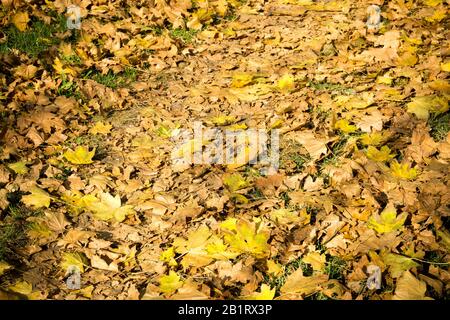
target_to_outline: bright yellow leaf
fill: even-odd
[[[403,163],[405,164],[400,164],[395,160],[391,162],[390,166],[392,174],[393,175],[399,178],[403,179],[412,180],[416,178],[417,176],[417,170],[414,168],[410,168],[409,164]]]
[[[421,266],[412,259],[411,258],[396,254],[390,253],[384,253],[386,254],[382,254],[383,263],[389,266],[389,272],[392,278],[397,278],[401,276],[403,272],[412,269],[410,268]]]
[[[281,91],[285,92],[292,91],[294,88],[295,90],[295,79],[293,75],[291,74],[285,74],[278,80],[277,85],[278,89]]]
[[[164,262],[165,262],[170,266],[177,266],[177,263],[175,259],[174,260],[175,254],[174,247],[171,247],[162,252],[159,259]]]
[[[321,271],[325,268],[326,258],[325,254],[320,254],[320,252],[309,252],[303,259],[302,257],[302,261],[311,265],[314,271]]]
[[[18,12],[12,17],[11,21],[19,31],[23,32],[27,29],[27,25],[30,19],[28,13],[26,12]]]
[[[360,140],[362,144],[368,146],[372,145],[373,146],[377,146],[384,143],[387,139],[389,135],[384,132],[374,132],[370,133],[366,133],[362,135],[361,134]]]
[[[271,275],[276,276],[280,275],[283,271],[283,269],[281,265],[272,260],[267,260],[267,273]]]
[[[448,100],[444,97],[428,96],[417,97],[413,98],[411,102],[407,104],[407,111],[416,115],[418,119],[425,120],[429,118],[429,113],[441,113],[446,112],[449,108],[448,104]]]
[[[374,230],[379,233],[386,233],[398,230],[402,227],[407,217],[407,213],[403,213],[398,216],[395,207],[390,203],[381,213],[381,215],[375,214],[369,218],[368,223],[368,227]]]
[[[18,282],[17,282],[13,285],[8,287],[8,289],[14,292],[19,293],[23,295],[27,296],[32,293],[32,284],[28,282],[24,281],[20,281]]]
[[[434,90],[437,91],[441,92],[445,94],[450,94],[450,85],[448,81],[442,79],[438,79],[428,84],[429,87]]]
[[[54,60],[53,69],[60,75],[71,75],[75,77],[77,74],[77,72],[73,69],[69,67],[65,67],[61,61],[57,56]]]
[[[94,201],[85,206],[92,212],[95,217],[101,220],[109,220],[114,219],[119,222],[125,220],[126,216],[135,214],[133,206],[129,205],[122,206],[120,197],[119,195],[113,196],[108,193],[100,193],[100,201]]]
[[[211,120],[212,123],[218,126],[224,126],[232,124],[235,122],[236,122],[236,118],[232,116],[215,116],[217,117],[213,117]]]
[[[238,74],[233,75],[231,85],[231,87],[236,88],[241,88],[253,82],[254,76],[249,74],[242,73],[238,73]]]
[[[20,174],[25,174],[27,173],[29,169],[26,166],[26,162],[22,161],[20,161],[14,163],[8,164],[8,168],[9,168],[15,172],[15,173]]]
[[[381,147],[381,149],[379,150],[373,146],[369,146],[367,150],[367,157],[372,160],[374,161],[381,162],[387,161],[395,157],[395,155],[394,154],[390,154],[391,151],[389,147],[385,146]]]
[[[96,149],[95,148],[91,151],[90,152],[88,148],[82,146],[78,146],[75,150],[76,151],[69,150],[64,153],[64,157],[70,162],[73,164],[88,164],[93,163],[92,158],[94,157]]]
[[[424,0],[424,4],[428,6],[434,7],[439,5],[442,4],[443,0]]]
[[[243,299],[248,300],[271,300],[274,298],[276,290],[275,288],[271,289],[270,290],[270,286],[266,284],[263,284],[262,283],[260,292],[256,292],[250,295],[243,297]]]
[[[23,196],[22,201],[25,205],[34,207],[35,208],[48,207],[50,206],[51,198],[49,194],[43,190],[37,187],[33,187],[31,190],[31,194]]]
[[[447,14],[447,10],[445,9],[438,9],[436,10],[435,10],[432,16],[426,17],[425,16],[425,20],[432,23],[436,22],[440,22],[441,21],[445,18],[446,18]]]
[[[334,128],[339,130],[345,133],[351,133],[357,131],[357,127],[354,125],[350,125],[348,121],[349,120],[343,119],[336,121]]]
[[[450,72],[450,61],[449,61],[445,63],[441,63],[441,70],[443,71]]]
[[[269,246],[267,242],[269,238],[269,233],[264,231],[258,231],[256,225],[244,220],[238,220],[235,226],[236,230],[232,232],[227,232],[224,236],[225,242],[229,244],[231,249],[236,252],[243,253],[248,253],[260,258],[266,257],[269,253]]]
[[[183,281],[180,280],[180,276],[175,272],[171,270],[169,273],[169,275],[165,275],[161,276],[159,280],[160,286],[159,286],[162,293],[169,294],[173,293],[183,285]]]
[[[225,186],[232,192],[234,192],[247,187],[250,185],[239,173],[234,173],[236,174],[225,174],[223,179],[224,183]]]
[[[399,66],[413,66],[418,63],[418,58],[416,54],[408,51],[406,52],[404,52],[400,57],[399,55],[398,62],[397,60]]]
[[[85,267],[90,266],[86,257],[83,253],[75,252],[66,252],[62,254],[61,268],[66,272],[71,270],[71,268],[76,267],[81,274],[85,271]]]

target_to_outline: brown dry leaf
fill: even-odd
[[[430,298],[425,296],[426,288],[426,283],[417,279],[410,271],[405,271],[401,277],[397,281],[396,290],[395,288],[395,293],[392,299],[395,300],[433,300]]]
[[[320,291],[322,287],[321,286],[328,280],[328,276],[324,274],[310,276],[308,277],[303,276],[303,272],[301,268],[300,268],[288,276],[284,285],[280,288],[281,294],[286,294],[297,293],[303,295],[308,295]]]

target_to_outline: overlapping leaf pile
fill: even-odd
[[[449,176],[450,147],[448,99],[450,92],[449,81],[448,2],[441,0],[407,1],[249,1],[242,5],[232,1],[148,1],[124,2],[81,1],[82,30],[67,30],[63,16],[69,2],[3,1],[0,80],[1,123],[0,206],[0,272],[1,298],[156,299],[405,299],[449,298]],[[210,149],[210,137],[179,142],[183,131],[193,129],[196,120],[209,129],[238,131],[255,129],[280,130],[279,170],[249,163],[254,156],[247,140],[238,150],[245,160],[231,164],[190,164],[185,157]],[[365,22],[368,3],[380,5],[384,17],[378,29],[368,31]],[[66,284],[74,269],[81,273],[81,287],[75,291]]]

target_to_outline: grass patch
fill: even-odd
[[[346,268],[346,264],[347,264],[344,260],[336,256],[328,256],[327,258],[327,262],[325,268],[325,273],[328,274],[330,279],[341,280],[345,279],[343,273]]]
[[[77,100],[85,101],[87,99],[79,89],[77,84],[73,82],[67,80],[63,78],[61,83],[57,90],[58,95],[62,95],[68,97],[73,97]]]
[[[432,114],[428,120],[428,124],[431,129],[430,135],[431,133],[431,135],[435,141],[440,141],[444,140],[447,136],[447,135],[450,130],[450,112],[445,112],[447,113],[436,115],[437,114]]]
[[[123,72],[117,73],[117,74],[111,71],[105,74],[100,73],[95,70],[88,70],[82,77],[86,79],[91,79],[95,81],[112,89],[115,89],[128,86],[133,82],[136,81],[137,75],[137,70],[134,68],[126,68]]]
[[[283,267],[283,273],[276,277],[270,277],[265,274],[264,279],[265,283],[271,287],[276,289],[276,295],[278,295],[281,287],[286,283],[287,277],[295,271],[301,268],[304,276],[308,276],[312,275],[313,271],[311,266],[303,262],[301,258],[292,261],[284,266]]]
[[[289,140],[282,143],[282,146],[280,156],[280,168],[285,170],[288,174],[294,174],[299,172],[303,169],[305,164],[310,160],[309,154],[307,152],[301,144],[293,140]]]
[[[170,36],[174,38],[180,40],[184,43],[187,44],[192,43],[195,37],[198,32],[197,30],[191,30],[187,29],[177,28],[178,29],[174,29],[170,30]]]
[[[339,160],[339,157],[344,153],[345,149],[349,136],[347,135],[341,135],[341,139],[340,139],[335,143],[333,145],[328,155],[320,161],[319,166],[322,167],[328,165],[334,165],[338,164]]]
[[[14,248],[21,248],[26,244],[28,236],[25,234],[31,225],[31,223],[27,221],[27,218],[38,215],[40,212],[32,211],[20,206],[10,206],[6,211],[6,216],[0,222],[0,260],[10,261],[11,260],[19,260]]]
[[[56,21],[46,25],[43,21],[37,20],[32,21],[27,30],[23,32],[19,31],[15,26],[11,25],[3,30],[3,31],[7,38],[5,42],[0,44],[0,53],[8,53],[10,50],[15,49],[34,57],[45,51],[50,47],[60,42],[60,39],[54,36],[57,32],[64,32],[66,29],[66,20],[63,15],[55,17]]]

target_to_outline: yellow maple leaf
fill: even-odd
[[[397,61],[399,66],[413,66],[418,62],[418,58],[416,54],[412,52],[406,51],[408,52],[404,52],[401,56],[399,56]]]
[[[61,61],[57,56],[54,60],[53,68],[54,68],[56,72],[60,75],[71,75],[75,77],[77,74],[77,72],[73,69],[69,67],[65,67]]]
[[[92,211],[93,215],[97,218],[101,220],[109,220],[114,219],[119,222],[125,220],[126,216],[135,214],[133,206],[129,205],[122,206],[120,197],[119,195],[113,196],[108,193],[100,193],[100,201],[93,201],[86,205],[86,208]]]
[[[320,254],[320,252],[309,252],[303,259],[302,257],[302,261],[311,265],[314,271],[321,271],[323,270],[325,266],[326,260],[325,254]]]
[[[232,226],[232,230],[228,229],[229,230],[224,229],[224,231],[228,231],[224,236],[225,242],[229,244],[231,249],[239,253],[248,253],[260,258],[266,257],[269,253],[269,246],[267,242],[269,238],[269,233],[262,230],[258,230],[257,226],[245,220],[237,220],[235,225]]]
[[[441,70],[443,71],[450,72],[450,61],[449,61],[445,63],[441,63]]]
[[[381,149],[379,150],[373,146],[369,146],[366,153],[368,158],[374,161],[381,162],[387,161],[395,157],[395,155],[394,154],[390,154],[391,151],[389,147],[385,146],[381,147]]]
[[[162,293],[169,294],[173,293],[183,285],[183,281],[179,280],[181,279],[179,275],[175,272],[171,270],[170,272],[169,270],[169,275],[165,275],[161,276],[159,280],[160,286],[159,286]]]
[[[441,21],[445,18],[446,18],[447,14],[447,10],[445,9],[438,9],[434,11],[433,15],[429,16],[430,17],[425,17],[425,20],[432,23],[436,22],[440,22]]]
[[[86,257],[83,253],[75,252],[64,252],[62,255],[61,268],[66,272],[70,271],[75,267],[81,273],[85,272],[85,267],[89,265],[88,261]]]
[[[223,178],[224,185],[232,192],[234,192],[247,187],[250,185],[239,173],[234,173],[236,174],[225,174]]]
[[[410,168],[410,167],[407,163],[401,164],[399,163],[395,160],[391,162],[390,166],[392,174],[393,175],[399,178],[410,180],[416,179],[417,175],[417,170],[414,168]]]
[[[368,146],[372,145],[373,146],[377,146],[383,143],[387,140],[388,136],[388,134],[384,132],[373,132],[371,133],[366,133],[362,135],[361,134],[360,140],[362,144]]]
[[[215,116],[217,117],[213,117],[211,120],[212,123],[218,126],[224,126],[232,124],[235,122],[236,122],[236,118],[232,116]]]
[[[194,266],[198,267],[207,265],[212,262],[213,259],[207,251],[207,247],[210,242],[209,240],[212,235],[211,230],[207,226],[203,225],[195,230],[189,232],[186,239],[182,237],[178,237],[174,240],[173,245],[177,253],[183,254],[183,257],[181,261],[181,265],[186,269],[190,266]]]
[[[336,130],[337,129],[345,133],[351,133],[357,131],[357,127],[354,125],[350,125],[347,119],[342,119],[337,121],[336,122],[334,126]]]
[[[20,174],[25,174],[27,173],[29,169],[26,166],[26,162],[22,161],[20,161],[14,163],[8,164],[8,168],[9,168],[15,172],[15,173]]]
[[[88,131],[92,134],[107,134],[111,132],[112,126],[111,124],[104,124],[103,122],[99,121]]]
[[[434,113],[441,113],[446,112],[449,108],[448,104],[448,100],[444,97],[428,96],[417,97],[413,98],[411,102],[407,104],[407,112],[412,113],[416,115],[418,119],[425,120],[429,119],[429,114],[433,112]]]
[[[19,293],[23,295],[27,296],[32,293],[32,284],[28,282],[24,281],[20,281],[18,282],[17,282],[13,285],[9,286],[8,289],[14,292]]]
[[[278,89],[281,91],[285,92],[292,91],[294,88],[295,90],[295,79],[293,75],[291,74],[285,74],[278,80],[277,85]]]
[[[25,205],[34,207],[35,208],[48,207],[50,206],[51,198],[49,194],[43,190],[37,187],[34,187],[30,189],[31,193],[31,194],[23,196],[22,201]]]
[[[243,299],[248,300],[273,300],[276,290],[275,288],[271,289],[270,290],[270,286],[266,284],[262,284],[261,287],[260,292],[256,292],[247,296],[244,296]]]
[[[177,263],[175,259],[174,260],[175,254],[174,247],[170,247],[161,253],[159,260],[165,262],[170,266],[177,266]]]
[[[18,12],[11,17],[11,21],[19,31],[23,32],[24,31],[27,29],[27,25],[30,19],[28,13],[26,12]]]
[[[286,224],[298,222],[302,218],[297,214],[299,213],[292,210],[284,208],[280,209],[274,210],[269,213],[269,216],[271,220],[281,225],[286,225]]]
[[[407,217],[407,213],[403,213],[398,216],[394,205],[390,204],[379,214],[381,215],[375,214],[369,218],[368,223],[368,227],[374,230],[379,233],[386,233],[398,230],[402,227]]]
[[[236,88],[241,88],[247,85],[252,83],[254,79],[254,76],[249,74],[241,73],[237,73],[239,74],[234,74],[232,78],[231,87]]]
[[[281,274],[283,271],[283,269],[281,265],[277,263],[273,260],[267,260],[267,273],[273,275],[273,276],[277,276]]]
[[[445,94],[449,94],[450,92],[450,85],[448,81],[442,79],[438,79],[428,84],[428,86],[432,89],[436,91],[439,91]]]
[[[75,151],[69,150],[64,153],[64,157],[70,162],[74,164],[88,164],[93,163],[92,158],[93,158],[95,154],[96,148],[95,148],[91,151],[90,152],[88,148],[81,146],[77,146],[79,147],[76,147]]]
[[[403,272],[412,269],[410,268],[421,266],[409,257],[406,257],[401,255],[390,253],[385,253],[381,255],[383,263],[389,267],[389,272],[392,278],[397,278],[401,276]]]
[[[443,0],[424,0],[423,3],[428,6],[434,7],[438,5],[442,4]]]

